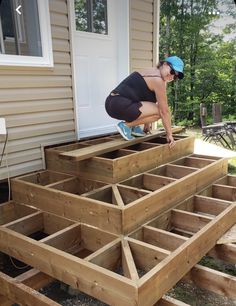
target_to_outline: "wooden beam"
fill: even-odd
[[[15,220],[25,216],[33,213],[37,211],[35,208],[24,205],[17,204],[13,201],[9,201],[11,202],[2,203],[0,206],[0,225],[3,225],[11,222]]]
[[[75,221],[53,214],[45,212],[43,214],[44,232],[49,235],[53,234],[70,226],[76,223],[75,222]]]
[[[66,251],[66,252],[71,254],[75,254],[80,251],[81,239],[81,228],[79,224],[74,224],[53,234],[47,237],[40,240],[40,242],[41,242],[54,247],[60,250]]]
[[[171,224],[174,229],[178,229],[191,232],[196,232],[200,230],[201,229],[212,220],[213,220],[213,217],[209,217],[200,215],[195,213],[173,209],[171,212]]]
[[[32,214],[21,218],[11,222],[4,225],[2,226],[11,229],[17,232],[25,235],[28,236],[36,232],[45,230],[44,229],[43,218],[43,213],[41,212],[36,212]]]
[[[39,172],[31,174],[28,174],[21,176],[21,180],[22,180],[43,186],[51,185],[52,184],[58,181],[60,181],[73,177],[69,174],[67,174],[55,171],[48,170],[44,170]]]
[[[208,255],[214,258],[217,258],[235,265],[236,261],[236,245],[234,244],[229,244],[225,245],[223,244],[221,245],[217,245],[208,252]]]
[[[125,206],[123,200],[119,191],[119,190],[115,184],[112,185],[113,198],[113,202],[120,207],[124,207]]]
[[[117,239],[104,246],[85,258],[85,260],[92,263],[109,270],[114,271],[116,268],[118,271],[118,265],[122,263],[120,262],[121,254],[121,245],[120,240],[118,237]]]
[[[198,170],[198,168],[186,167],[186,166],[171,164],[166,164],[166,165],[150,171],[149,173],[154,174],[165,176],[170,178],[179,179],[192,173]]]
[[[16,279],[12,278],[1,272],[0,273],[0,294],[1,294],[8,297],[11,301],[24,305],[46,306],[59,306],[59,304],[55,302],[31,288],[17,281]]]
[[[36,290],[38,290],[42,288],[52,282],[54,279],[47,275],[35,269],[32,269],[28,271],[24,273],[23,273],[18,276],[14,278],[17,282],[20,282],[27,286]],[[12,306],[12,301],[7,298],[6,296],[0,295],[0,305],[3,306]]]
[[[147,225],[143,227],[143,231],[144,241],[151,244],[159,247],[169,251],[173,251],[179,247],[185,242],[189,239],[188,238],[169,232],[165,231],[161,229],[155,228]]]
[[[7,228],[0,228],[0,250],[18,259],[55,278],[70,285],[74,288],[78,289],[101,300],[108,304],[112,304],[114,300],[121,305],[133,306],[134,299],[137,293],[137,289],[131,280],[107,270],[101,267],[54,248],[26,237]]]
[[[125,185],[119,185],[119,191],[123,200],[123,201],[125,205],[135,201],[142,198],[147,195],[151,193],[145,190],[141,190],[137,188],[124,186]]]
[[[127,240],[123,239],[121,243],[122,245],[122,264],[124,275],[125,276],[131,279],[135,282],[139,279],[139,277],[136,266],[135,266],[132,253],[128,242]]]
[[[145,136],[141,138],[135,138],[135,139],[128,142],[123,139],[120,139],[114,140],[100,144],[101,143],[92,146],[94,147],[83,148],[76,150],[71,151],[62,153],[60,155],[61,158],[71,160],[77,160],[77,161],[90,158],[94,156],[119,149],[124,148],[133,144],[142,142],[156,137],[156,136],[165,135],[165,131],[152,131],[154,132],[150,135]],[[178,127],[176,128],[172,128],[173,134],[182,130],[182,128]]]
[[[205,186],[216,180],[227,172],[227,163],[228,163],[226,159],[221,159],[209,165],[202,169],[196,171],[190,175],[182,178],[173,183],[166,186],[159,190],[155,191],[144,199],[141,199],[127,205],[123,213],[123,233],[126,234],[130,232],[139,226],[141,226],[145,221],[149,220],[175,206],[176,206],[176,203],[180,202],[199,191]]]
[[[236,187],[229,186],[225,185],[221,185],[215,184],[212,187],[212,191],[213,197],[229,201],[236,201]]]
[[[163,249],[149,244],[141,241],[138,241],[132,238],[127,238],[127,243],[128,241],[134,260],[134,261],[138,269],[142,270],[147,272],[168,256],[171,253],[168,251]]]
[[[163,187],[171,183],[176,181],[177,180],[172,178],[161,176],[155,175],[147,173],[146,172],[143,176],[143,182],[144,188],[148,189],[149,190],[154,191]]]
[[[222,235],[226,231],[235,223],[236,215],[236,207],[233,203],[232,205],[210,222],[204,226],[201,230],[188,240],[179,248],[172,253],[162,262],[161,262],[138,281],[139,285],[138,289],[139,295],[139,301],[140,305],[152,305],[166,292],[192,268],[210,249],[214,247],[215,243]]]
[[[236,277],[222,272],[217,271],[207,267],[199,265],[195,265],[191,270],[183,279],[185,281],[191,281],[196,285],[201,288],[208,290],[221,295],[226,296],[232,299],[236,299]]]
[[[194,211],[212,215],[216,215],[215,216],[219,214],[230,205],[230,203],[223,200],[212,198],[207,197],[205,196],[197,195],[195,196],[194,197]]]
[[[156,306],[190,306],[190,304],[187,304],[183,302],[169,296],[165,296],[155,304],[153,305]]]
[[[12,188],[13,196],[16,202],[29,204],[38,208],[43,211],[51,213],[73,220],[99,227],[114,233],[121,233],[121,210],[115,205],[110,204],[79,196],[65,192],[51,189],[46,187],[35,185],[31,183],[27,183],[27,184],[19,179],[12,180]],[[99,212],[99,219],[98,216],[98,210]]]
[[[106,232],[98,228],[91,226],[83,224],[81,224],[81,235],[83,243],[83,246],[87,249],[91,250],[93,252],[104,246],[117,238],[117,235],[115,235],[109,232]]]
[[[184,165],[184,166],[196,168],[200,168],[204,167],[209,164],[215,161],[216,160],[207,159],[198,157],[194,157],[188,156],[190,157],[185,157],[174,162],[172,163],[175,164]]]

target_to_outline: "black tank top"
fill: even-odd
[[[145,101],[156,102],[156,99],[155,92],[150,90],[147,85],[143,77],[140,73],[136,72],[133,72],[126,78],[111,92],[116,93],[117,93],[122,96],[134,101]]]

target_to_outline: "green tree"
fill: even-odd
[[[225,42],[223,34],[214,33],[210,24],[221,16],[219,8],[220,1],[214,0],[204,0],[200,1],[192,0],[178,0],[166,1],[162,0],[161,5],[160,28],[160,57],[161,59],[168,55],[176,54],[183,58],[185,65],[185,79],[170,86],[168,94],[176,123],[187,119],[195,123],[199,123],[199,104],[202,102],[207,103],[210,107],[213,102],[222,102],[225,115],[232,113],[233,108],[235,105],[235,72],[236,68],[235,63],[235,39]],[[227,26],[225,30],[232,34],[234,29],[235,23]],[[226,5],[230,8],[232,3],[228,0],[223,2],[224,11]],[[236,18],[231,8],[231,16]]]

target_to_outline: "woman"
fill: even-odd
[[[176,79],[182,79],[184,76],[183,72],[184,64],[180,58],[176,56],[167,57],[163,62],[161,62],[155,67],[138,72],[134,72],[121,82],[111,93],[106,100],[105,107],[108,114],[113,118],[123,120],[117,124],[117,128],[121,135],[127,140],[131,140],[135,138],[134,136],[145,136],[150,130],[150,124],[161,118],[167,135],[167,140],[170,147],[173,147],[175,143],[171,129],[171,118],[167,100],[166,89],[166,84]],[[138,126],[144,123],[144,128],[143,130]]]

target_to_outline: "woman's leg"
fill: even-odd
[[[143,124],[148,123],[154,122],[160,119],[160,115],[159,111],[158,106],[156,103],[150,102],[141,102],[142,106],[139,109],[141,113],[139,117],[133,121],[131,122],[126,122],[127,127],[131,127]]]

